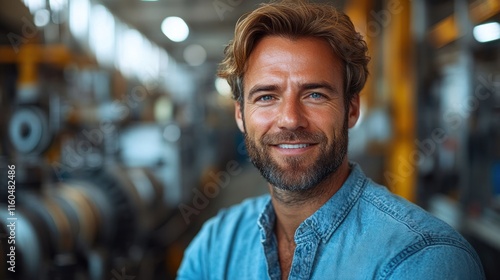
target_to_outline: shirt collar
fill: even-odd
[[[295,241],[297,242],[303,237],[310,234],[312,231],[325,242],[330,238],[333,233],[339,226],[355,204],[365,187],[367,178],[357,163],[350,163],[351,172],[346,180],[340,189],[322,206],[312,215],[302,222],[295,232]],[[270,237],[273,233],[276,218],[270,197],[265,206],[258,219],[258,224],[261,230],[263,242]]]
[[[276,218],[273,206],[271,202],[271,200],[270,196],[269,196],[264,208],[259,217],[257,223],[261,231],[261,241],[263,242],[267,240],[270,240],[271,235],[273,234],[273,230]]]

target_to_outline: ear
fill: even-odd
[[[355,94],[350,101],[349,107],[348,120],[348,127],[351,128],[356,124],[359,118],[360,112],[360,98],[359,94]]]
[[[235,101],[235,116],[236,122],[238,127],[242,133],[245,133],[244,125],[243,122],[242,109],[239,101]]]

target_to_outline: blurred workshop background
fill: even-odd
[[[247,159],[242,136],[235,125],[233,105],[227,83],[216,78],[216,70],[239,17],[257,6],[262,1],[224,0],[0,0],[0,279],[173,279],[185,249],[204,221],[222,208],[267,191],[265,182]],[[372,59],[370,66],[371,76],[362,94],[362,114],[359,123],[350,132],[350,159],[359,162],[369,176],[398,194],[420,205],[455,227],[473,244],[480,256],[489,279],[500,279],[500,88],[500,0],[326,0],[314,2],[332,2],[347,13],[368,42]],[[15,165],[16,273],[7,272],[9,248],[8,237],[12,235],[8,226],[8,167]]]

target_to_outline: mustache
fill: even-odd
[[[285,130],[280,132],[271,134],[264,134],[260,142],[265,145],[276,145],[285,142],[295,142],[318,143],[324,141],[326,141],[326,137],[323,133],[319,132],[310,132],[302,130],[294,131]]]

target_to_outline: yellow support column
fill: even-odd
[[[374,1],[369,0],[351,0],[347,1],[344,7],[344,12],[349,16],[355,27],[357,31],[363,34],[368,47],[370,57],[375,52],[374,47],[374,41],[378,38],[375,38],[369,34],[367,25],[369,13],[372,9]],[[374,100],[373,87],[373,75],[367,79],[365,86],[360,94],[362,104],[368,109],[372,107],[375,102]],[[373,73],[373,69],[374,61],[372,56],[371,64],[369,62],[368,68],[370,73]]]
[[[387,167],[384,176],[387,184],[393,192],[411,201],[415,201],[416,194],[415,190],[417,167],[414,159],[416,150],[414,142],[416,134],[415,109],[416,103],[415,96],[413,72],[414,67],[411,40],[411,1],[403,0],[398,2],[401,7],[400,12],[393,14],[390,22],[385,30],[383,45],[384,51],[384,78],[390,98],[393,127],[393,136],[388,153]],[[389,6],[391,1],[387,1]]]

